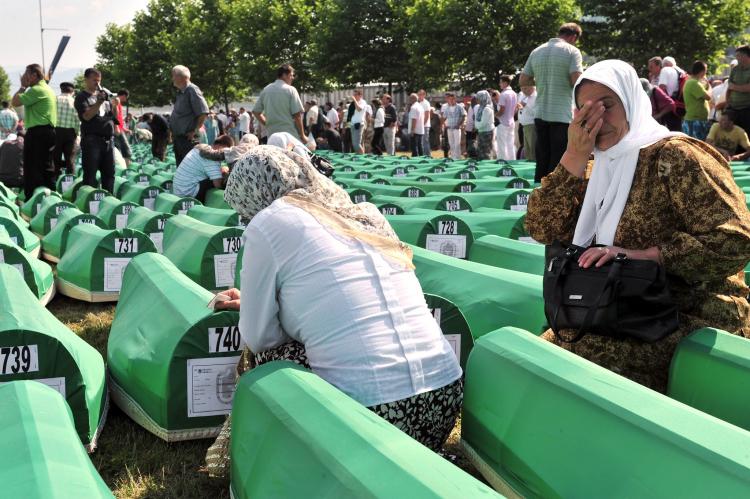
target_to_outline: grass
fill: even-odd
[[[148,432],[132,421],[113,404],[111,404],[107,420],[99,440],[97,450],[90,456],[94,465],[117,498],[228,498],[228,480],[210,478],[204,468],[205,452],[213,440],[201,440],[173,443],[167,443]],[[115,309],[115,304],[94,304],[82,302],[59,295],[47,306],[49,310],[75,333],[94,347],[106,358],[106,344]],[[460,419],[443,449],[443,457],[481,480],[480,475],[459,450]]]

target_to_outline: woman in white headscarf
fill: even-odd
[[[477,132],[477,157],[481,160],[487,160],[491,158],[494,141],[494,111],[491,100],[491,96],[487,90],[478,91],[476,95],[478,108],[475,120],[475,125]]]
[[[650,102],[633,68],[622,61],[608,60],[593,65],[581,75],[574,89],[577,110],[568,132],[568,146],[558,166],[530,196],[525,226],[532,237],[545,244],[559,241],[585,247],[596,244],[581,255],[579,263],[582,267],[601,266],[622,252],[632,259],[651,259],[663,265],[667,273],[670,290],[679,307],[680,329],[656,343],[644,343],[632,338],[616,338],[589,334],[575,344],[560,342],[550,330],[543,338],[657,391],[666,392],[669,362],[678,342],[691,331],[707,325],[750,338],[750,308],[743,270],[750,258],[750,217],[742,191],[738,188],[723,157],[707,144],[668,130],[652,118]],[[572,332],[562,331],[564,339]],[[593,167],[588,161],[593,152]]]
[[[254,356],[253,365],[283,359],[300,363],[427,446],[439,450],[453,427],[462,402],[461,369],[453,352],[428,309],[411,260],[411,249],[401,242],[377,208],[369,203],[354,204],[346,192],[318,171],[306,158],[288,150],[269,145],[256,147],[238,161],[228,180],[224,198],[244,219],[251,219],[243,236],[245,248],[241,272],[242,307],[240,292],[235,289],[221,293],[227,300],[216,306],[240,310],[240,332]],[[210,473],[217,474],[226,469],[227,427],[207,456]]]

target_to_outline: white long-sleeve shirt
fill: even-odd
[[[445,386],[461,377],[461,369],[453,352],[428,309],[420,286],[414,272],[393,266],[378,251],[363,243],[334,235],[307,212],[280,199],[254,217],[243,233],[245,248],[241,273],[242,302],[240,316],[240,332],[252,351],[259,352],[278,346],[293,339],[304,344],[310,366],[314,372],[365,406],[391,402]]]

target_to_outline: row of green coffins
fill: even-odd
[[[76,430],[75,415],[57,390],[36,381],[14,381],[0,385],[0,436],[0,477],[3,497],[39,499],[46,498],[110,498],[114,497],[97,472],[86,453]]]
[[[19,380],[36,380],[57,390],[67,401],[72,412],[76,431],[81,440],[90,450],[95,447],[97,438],[106,418],[107,404],[107,394],[103,359],[97,351],[71,331],[48,311],[29,290],[18,270],[7,264],[0,264],[0,289],[5,290],[0,295],[0,376],[0,382]],[[8,411],[6,406],[0,413]]]

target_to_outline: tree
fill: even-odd
[[[644,74],[649,58],[658,55],[663,57],[669,55],[673,56],[683,68],[689,68],[694,60],[704,60],[713,69],[719,64],[727,47],[741,42],[743,30],[750,24],[750,3],[742,0],[580,0],[585,15],[582,24],[584,32],[581,49],[597,59],[615,58],[624,60],[632,64]]]
[[[352,84],[374,82],[401,83],[406,81],[410,72],[409,62],[404,47],[407,30],[397,3],[391,0],[322,0],[317,13],[320,18],[314,39],[316,66],[331,80],[339,84]]]
[[[233,41],[239,49],[239,73],[243,80],[254,89],[259,89],[276,79],[276,68],[283,63],[290,63],[295,69],[296,75],[295,86],[302,91],[326,89],[329,85],[325,78],[318,70],[313,59],[314,50],[312,46],[315,32],[318,27],[316,9],[319,2],[312,0],[233,0],[232,5],[233,14],[229,20]]]
[[[402,4],[409,28],[406,45],[414,75],[413,79],[428,87],[454,82],[463,88],[474,89],[490,86],[497,86],[500,73],[514,74],[521,70],[530,52],[539,44],[554,36],[562,23],[578,19],[580,15],[575,0],[411,0]]]
[[[230,9],[231,5],[228,0],[195,0],[185,6],[179,30],[175,33],[174,46],[176,59],[189,66],[197,84],[210,102],[219,101],[227,108],[230,101],[238,100],[248,94],[248,85],[240,78],[238,68],[239,50],[235,41],[235,34],[231,31],[227,20],[234,14]],[[205,50],[208,45],[211,50]]]
[[[10,81],[6,71],[0,65],[0,101],[10,101]]]

